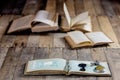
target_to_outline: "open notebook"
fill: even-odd
[[[91,20],[90,16],[89,16],[87,11],[80,14],[74,17],[70,17],[70,16],[66,3],[64,3],[63,7],[66,19],[67,19],[68,25],[69,26],[63,26],[61,27],[63,31],[77,30],[80,30],[84,32],[91,32],[92,31],[92,27]]]
[[[72,75],[70,74],[79,75],[85,75],[100,76],[109,76],[111,75],[108,64],[106,63],[108,62],[101,62],[97,63],[99,62],[89,61],[83,61],[71,60],[67,60],[59,58],[55,58],[53,59],[43,59],[28,61],[28,63],[27,63],[25,68],[24,75],[46,75],[59,74]]]
[[[71,31],[70,33],[69,31],[65,37],[66,42],[67,41],[71,48],[76,48],[88,46],[89,46],[101,45],[106,44],[114,42],[102,32],[94,32],[86,33],[84,34],[83,32],[79,31]]]
[[[28,29],[31,29],[32,32],[38,32],[51,31],[58,30],[59,29],[58,24],[58,14],[56,13],[57,14],[48,13],[50,12],[43,10],[39,10],[41,11],[38,11],[36,15],[28,15],[17,19],[13,21],[12,26],[11,24],[10,28],[7,33],[9,33],[21,31]]]

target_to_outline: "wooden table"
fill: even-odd
[[[0,80],[120,80],[120,51],[120,40],[119,36],[120,32],[120,7],[119,3],[112,0],[66,0],[70,13],[71,17],[73,17],[78,14],[85,11],[89,11],[89,15],[91,16],[93,28],[93,31],[102,31],[112,39],[115,42],[110,44],[110,46],[105,47],[107,46],[88,48],[83,48],[71,50],[69,46],[65,41],[63,37],[67,34],[66,33],[60,32],[52,32],[41,34],[42,33],[36,34],[31,33],[29,34],[19,35],[15,34],[11,35],[7,35],[6,32],[10,26],[11,25],[11,21],[20,17],[22,17],[22,15],[34,14],[40,9],[45,9],[51,12],[56,12],[60,13],[62,21],[60,26],[67,26],[65,16],[62,8],[63,0],[47,0],[47,2],[45,2],[41,0],[27,0],[21,15],[1,15],[0,18]],[[112,73],[112,77],[104,77],[84,76],[65,76],[61,75],[57,76],[24,76],[23,74],[25,63],[30,60],[37,59],[45,59],[47,58],[60,58],[78,60],[89,61],[87,60],[93,61],[91,60],[107,61],[109,64]],[[46,7],[44,3],[43,5],[42,2],[46,3]]]

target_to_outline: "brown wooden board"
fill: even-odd
[[[67,34],[66,33],[56,32],[42,33],[26,35],[15,35],[17,34],[9,35],[4,34],[10,25],[11,20],[17,19],[16,15],[1,15],[0,13],[0,34],[1,38],[0,45],[0,80],[57,80],[107,80],[119,80],[120,69],[119,67],[120,63],[120,58],[119,54],[120,52],[120,48],[115,44],[111,44],[110,47],[102,46],[104,47],[83,48],[76,49],[74,50],[70,49],[68,44],[66,42],[63,37]],[[61,26],[66,26],[68,25],[63,11],[63,2],[66,2],[69,8],[71,17],[73,17],[78,14],[85,11],[89,11],[89,14],[91,17],[93,27],[93,31],[102,31],[115,41],[119,46],[120,40],[119,36],[120,32],[119,28],[120,24],[119,19],[120,21],[119,10],[119,2],[115,0],[64,0],[39,0],[43,2],[39,2],[38,0],[31,0],[28,2],[29,0],[27,0],[26,5],[25,4],[24,9],[22,12],[26,11],[27,12],[23,15],[31,14],[35,14],[39,9],[45,9],[51,12],[59,12],[61,16]],[[93,60],[106,61],[108,62],[112,73],[112,77],[98,77],[92,76],[94,77],[86,76],[65,76],[61,75],[57,76],[53,75],[54,76],[25,76],[23,75],[25,63],[30,60],[37,59],[47,59],[49,58],[61,58],[78,60],[91,61]],[[33,6],[35,7],[29,7],[29,5]],[[116,2],[115,4],[113,3]]]
[[[22,14],[26,15],[31,14],[35,14],[40,8],[40,6],[44,5],[42,4],[42,0],[26,0],[26,3],[22,12]]]

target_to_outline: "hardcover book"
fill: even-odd
[[[39,10],[41,11],[38,11],[36,15],[28,15],[21,18],[19,18],[13,21],[12,26],[11,24],[10,28],[7,33],[9,33],[21,31],[28,29],[31,29],[32,32],[38,32],[51,31],[55,31],[59,29],[58,24],[58,14],[56,13],[57,14],[48,13],[50,12],[43,10]]]
[[[27,63],[25,68],[24,75],[52,75],[59,74],[72,75],[70,74],[79,75],[86,75],[101,76],[109,76],[111,75],[108,64],[107,63],[107,62],[89,61],[84,61],[72,60],[68,60],[59,58],[56,58],[52,59],[43,59],[28,61],[28,63]]]
[[[79,31],[71,31],[70,33],[69,31],[65,37],[66,42],[67,41],[71,48],[76,48],[88,46],[89,46],[101,45],[106,44],[114,42],[102,32],[94,32],[86,33],[84,34],[83,32]]]

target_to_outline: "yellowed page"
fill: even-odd
[[[70,37],[73,41],[75,44],[79,44],[85,42],[90,42],[90,40],[80,31],[74,31],[66,33],[69,35],[67,36],[71,36]]]
[[[57,27],[57,23],[56,25],[54,21],[52,21],[50,15],[51,17],[50,13],[44,10],[39,10],[41,11],[38,11],[34,19],[33,20],[33,24],[37,22],[41,22],[45,24],[47,24],[51,26],[55,26],[55,24]]]
[[[103,44],[101,43],[105,44],[103,43],[109,43],[114,42],[109,38],[102,32],[93,32],[91,33],[86,33],[86,36],[93,42],[95,43],[93,44]]]
[[[89,15],[88,18],[85,19],[75,24],[85,24],[81,29],[85,31],[90,32],[92,31],[92,28],[91,19]]]
[[[72,17],[71,26],[75,26],[74,25],[83,21],[87,19],[88,19],[88,12],[86,12],[88,11],[84,12],[80,14],[73,18]]]
[[[71,24],[71,20],[69,12],[65,3],[64,2],[64,6],[63,9],[65,13],[65,16],[68,22],[69,26],[70,27],[71,27],[70,24]]]

